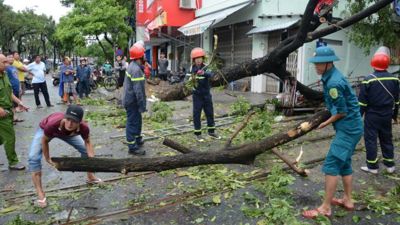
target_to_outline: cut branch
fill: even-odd
[[[123,172],[156,171],[161,171],[178,168],[201,165],[212,164],[246,164],[254,159],[254,157],[266,151],[302,136],[318,126],[322,122],[326,120],[330,117],[330,113],[325,110],[317,113],[304,122],[286,132],[279,133],[259,141],[230,148],[226,150],[201,152],[197,152],[180,155],[164,157],[146,158],[113,159],[95,158],[51,158],[59,171],[81,171],[104,172]]]
[[[194,151],[181,144],[174,141],[168,138],[165,138],[163,142],[163,145],[167,146],[184,154],[190,153],[194,152]]]
[[[273,148],[271,151],[286,164],[288,165],[290,169],[291,169],[298,174],[304,177],[308,176],[308,175],[304,169],[300,168],[297,167],[297,163],[296,161],[292,161],[278,151],[277,149]]]
[[[233,140],[240,132],[240,131],[246,127],[250,119],[255,113],[255,111],[250,111],[252,112],[248,113],[243,123],[237,128],[233,134],[228,140],[225,145],[225,149],[226,148],[230,147]]]

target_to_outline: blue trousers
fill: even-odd
[[[39,128],[38,128],[35,134],[31,145],[29,151],[29,156],[28,160],[29,164],[29,171],[32,172],[40,172],[42,167],[41,161],[42,159],[42,146],[41,142],[43,135],[44,137],[44,133],[43,129]],[[75,135],[77,136],[70,136],[61,138],[59,138],[73,147],[81,153],[81,157],[86,158],[88,157],[87,152],[87,150],[84,141],[80,135]]]
[[[373,169],[379,168],[378,162],[377,151],[377,139],[379,138],[380,145],[382,150],[383,162],[385,166],[390,167],[394,166],[394,148],[392,140],[392,120],[391,116],[382,117],[372,113],[368,113],[365,115],[364,126],[364,137],[367,157],[367,164],[368,168]]]
[[[142,125],[142,116],[140,112],[138,111],[138,107],[133,104],[134,105],[128,106],[130,107],[125,107],[127,113],[126,132],[126,137],[129,149],[130,150],[136,150],[138,147],[136,140],[137,139],[141,137]]]
[[[82,98],[83,98],[84,93],[86,97],[89,97],[90,89],[89,84],[89,80],[80,80],[79,83],[78,87],[79,91],[78,90],[79,94],[79,97]]]
[[[194,132],[197,136],[201,134],[201,113],[203,109],[205,114],[206,115],[208,130],[209,133],[213,133],[215,130],[214,114],[213,107],[212,97],[211,94],[199,95],[201,94],[193,94],[192,99],[193,97],[193,114],[194,128]]]

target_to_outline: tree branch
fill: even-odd
[[[275,147],[286,143],[306,134],[330,117],[330,113],[325,110],[317,113],[304,122],[299,124],[293,128],[286,132],[282,132],[253,143],[241,145],[224,150],[216,151],[198,152],[180,155],[164,157],[144,158],[115,159],[93,158],[51,158],[59,171],[81,171],[104,172],[120,172],[124,173],[128,172],[149,171],[160,171],[184,167],[211,164],[245,164],[254,159],[255,156],[260,154]]]

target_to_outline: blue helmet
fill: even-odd
[[[313,57],[308,60],[311,63],[325,63],[329,62],[338,61],[340,60],[335,54],[334,50],[332,48],[325,46],[320,46],[322,47],[318,47],[315,52]]]

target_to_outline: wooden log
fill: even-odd
[[[326,110],[317,113],[304,122],[301,123],[286,132],[282,132],[253,143],[241,145],[218,151],[197,152],[181,155],[149,158],[143,157],[119,159],[91,158],[86,159],[78,158],[62,158],[56,157],[52,158],[56,168],[61,171],[80,171],[103,172],[120,172],[124,173],[128,172],[151,171],[161,171],[178,168],[201,165],[212,164],[246,164],[256,156],[266,151],[295,139],[309,132],[330,117],[330,113]]]
[[[163,145],[165,145],[184,154],[190,153],[194,152],[194,151],[181,144],[174,141],[168,138],[164,138]]]
[[[278,151],[278,150],[274,148],[270,150],[287,165],[288,165],[290,169],[291,169],[298,174],[304,177],[308,176],[308,175],[305,170],[297,167],[296,165],[296,161],[293,161],[289,159]]]

